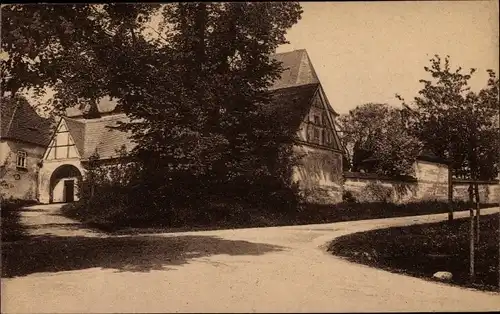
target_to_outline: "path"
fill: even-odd
[[[115,237],[62,236],[43,239],[24,245],[9,263],[29,259],[31,267],[12,268],[12,272],[19,277],[2,279],[2,312],[28,312],[32,313],[55,312],[75,312],[285,312],[421,311],[491,311],[500,309],[500,298],[498,294],[475,291],[392,273],[349,262],[326,253],[320,246],[340,235],[377,228],[440,221],[446,219],[445,215],[436,215],[316,225],[280,227]],[[482,210],[484,214],[498,212],[497,208]],[[458,217],[469,214],[461,212]]]
[[[90,229],[83,228],[79,222],[65,217],[60,214],[61,204],[52,204],[48,205],[36,205],[25,208],[21,213],[21,223],[28,227],[28,233],[33,236],[47,235],[58,236],[86,236],[88,237],[103,236],[102,234]]]

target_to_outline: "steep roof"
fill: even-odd
[[[305,49],[302,49],[273,55],[274,59],[282,63],[283,70],[280,79],[276,80],[271,88],[272,89],[276,89],[311,84],[316,84],[320,83],[311,61]]]
[[[426,161],[430,162],[443,164],[447,164],[447,161],[440,157],[436,155],[433,151],[429,149],[424,147],[420,152],[418,156],[417,157],[418,160]]]
[[[2,99],[0,115],[0,138],[21,141],[31,143],[37,145],[44,146],[48,145],[52,131],[52,123],[50,119],[46,119],[38,115],[35,110],[26,100],[16,98],[12,99]]]
[[[64,117],[70,133],[80,154],[83,159],[87,159],[96,152],[99,154],[100,159],[106,159],[118,157],[117,151],[124,145],[128,152],[136,145],[130,138],[130,133],[124,132],[111,128],[117,126],[119,121],[124,122],[129,121],[125,114],[116,114],[96,119],[75,119]]]
[[[319,84],[320,82],[310,59],[306,50],[303,49],[293,51],[275,54],[271,57],[274,59],[282,63],[283,71],[279,79],[275,81],[271,88],[271,90],[311,84]],[[97,104],[100,114],[111,114],[115,111],[117,104],[117,100],[109,97],[102,97]],[[88,107],[81,108],[78,106],[67,108],[65,114],[68,117],[82,117],[88,109]]]

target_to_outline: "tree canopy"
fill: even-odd
[[[468,82],[476,70],[472,69],[464,73],[461,67],[452,70],[449,55],[442,60],[437,54],[424,69],[432,78],[419,80],[424,86],[411,104],[407,104],[402,98],[398,96],[402,101],[409,131],[423,142],[425,146],[438,156],[449,162],[454,176],[467,178],[488,180],[496,177],[498,173],[499,138],[497,122],[499,109],[498,94],[499,82],[494,71],[488,69],[489,79],[485,87],[478,92],[471,91]]]
[[[58,111],[77,105],[95,108],[100,98],[107,96],[118,99],[118,108],[128,115],[132,122],[119,126],[124,130],[131,131],[138,146],[132,154],[143,163],[144,184],[158,195],[186,194],[189,189],[223,189],[219,185],[245,190],[249,186],[263,186],[290,167],[290,150],[288,146],[292,140],[290,131],[278,132],[272,129],[274,116],[264,115],[260,107],[272,101],[268,89],[282,71],[281,65],[270,56],[279,45],[286,43],[285,34],[300,19],[302,11],[298,2],[182,2],[163,4],[137,4],[115,3],[106,4],[16,5],[2,6],[2,51],[9,56],[1,62],[2,80],[2,93],[14,94],[27,89],[43,94],[48,87],[54,90],[52,104]],[[280,176],[278,181],[284,184],[290,179]]]
[[[413,163],[420,152],[421,146],[420,142],[414,137],[408,134],[400,109],[393,108],[386,104],[372,103],[367,103],[349,111],[349,113],[340,117],[339,122],[341,130],[341,137],[344,147],[346,147],[350,153],[351,159],[350,171],[358,171],[362,170],[391,176],[406,175],[411,175],[413,171]]]

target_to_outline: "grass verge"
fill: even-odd
[[[358,233],[340,237],[330,243],[328,250],[333,254],[344,257],[351,261],[395,272],[402,273],[422,278],[431,278],[436,271],[450,271],[454,276],[450,283],[466,287],[472,287],[484,290],[496,290],[498,279],[498,214],[481,216],[480,241],[476,246],[475,259],[476,278],[474,282],[469,281],[469,218],[454,219],[451,223],[447,221],[438,223],[417,225],[384,229]]]
[[[430,201],[404,204],[381,203],[362,203],[348,202],[332,205],[325,205],[305,204],[293,211],[282,211],[275,209],[256,208],[246,204],[223,203],[225,204],[212,204],[208,203],[194,209],[180,209],[150,214],[146,208],[132,210],[118,207],[108,208],[89,208],[84,201],[63,205],[62,212],[66,217],[78,220],[87,226],[107,232],[120,233],[134,232],[133,229],[150,229],[146,232],[168,232],[215,229],[223,229],[313,224],[409,216],[444,213],[448,211],[449,205],[445,202]],[[466,203],[452,203],[454,211],[465,210],[470,206]],[[483,208],[496,206],[484,204]]]
[[[2,242],[6,242],[15,241],[23,239],[26,235],[26,231],[24,226],[20,222],[20,209],[25,206],[36,204],[36,201],[31,201],[12,199],[2,199],[0,206],[1,218],[1,238]]]

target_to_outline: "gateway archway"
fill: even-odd
[[[65,203],[72,202],[78,200],[78,187],[80,182],[82,178],[82,174],[78,168],[72,165],[64,164],[55,169],[50,178],[50,203]]]

